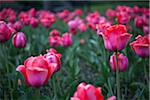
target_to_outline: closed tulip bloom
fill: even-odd
[[[1,21],[0,22],[0,43],[3,43],[9,40],[11,37],[12,32],[5,22]]]
[[[13,36],[12,42],[13,44],[16,48],[24,48],[26,45],[26,37],[24,33],[23,32],[19,32],[17,33]]]
[[[105,48],[109,51],[114,51],[118,50],[119,51],[123,50],[129,41],[132,35],[128,33],[127,32],[126,27],[123,25],[114,25],[112,26],[111,26],[107,28],[106,29],[103,33],[102,36],[103,36]]]
[[[102,94],[101,89],[100,87],[97,88],[90,84],[80,83],[77,88],[77,91],[75,92],[73,97],[71,97],[71,100],[104,100],[104,98]]]
[[[60,57],[61,59],[61,54],[57,53],[58,52],[54,49],[51,49],[46,52],[48,53],[44,55],[44,58],[46,58],[48,62],[48,64],[56,64],[55,68],[54,69],[54,73],[60,70],[61,66],[61,62]]]
[[[57,65],[53,64],[48,64],[48,61],[41,55],[42,56],[32,57],[28,58],[24,63],[24,65],[19,65],[16,70],[20,72],[24,77],[25,83],[28,87],[29,86],[36,88],[40,87],[47,83],[49,79],[52,75],[53,73],[53,68]]]
[[[20,31],[22,29],[22,25],[20,21],[18,21],[14,23],[14,27],[16,31]]]
[[[118,55],[118,68],[119,72],[123,72],[127,70],[128,68],[128,58],[122,54],[120,52]],[[117,63],[116,58],[116,54],[114,53],[110,58],[110,64],[111,70],[115,72],[116,70]]]
[[[36,28],[38,25],[38,20],[36,18],[32,17],[30,20],[30,24],[32,28]]]
[[[133,52],[140,57],[144,58],[149,56],[150,55],[149,51],[150,45],[150,36],[148,35],[147,35],[143,37],[140,35],[138,36],[137,36],[135,41],[133,41],[130,45],[132,49]]]
[[[62,46],[67,47],[71,46],[72,44],[72,34],[68,33],[64,33],[66,34],[63,34],[62,39]]]

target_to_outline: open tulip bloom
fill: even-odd
[[[60,61],[58,66],[58,63],[57,65],[58,62],[54,62],[53,60],[52,64],[49,60],[51,60],[51,58],[45,58],[44,56],[40,55],[41,56],[33,57],[29,57],[26,61],[25,59],[24,65],[19,65],[16,70],[20,72],[24,77],[25,83],[28,87],[29,86],[36,88],[40,87],[46,84],[50,78],[53,74],[54,72],[58,71],[58,69],[60,69]],[[53,51],[53,56],[54,54],[54,49]],[[56,55],[56,50],[55,53]],[[50,51],[52,51],[51,49]],[[56,68],[58,67],[59,67],[59,68]]]

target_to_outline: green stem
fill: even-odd
[[[116,77],[117,89],[117,100],[121,100],[120,97],[120,85],[119,74],[118,61],[118,51],[116,51]]]
[[[40,100],[40,96],[41,98],[40,93],[40,88],[33,89],[34,91],[34,97],[32,97],[36,100]]]
[[[147,85],[149,82],[149,80],[147,76],[148,75],[147,70],[146,66],[147,67],[146,63],[147,65],[146,59],[147,58],[143,59],[145,61],[143,61],[145,65],[144,66],[144,71],[146,82]]]

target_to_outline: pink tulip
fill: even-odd
[[[118,68],[119,72],[123,72],[127,70],[128,68],[128,58],[122,54],[119,53],[118,56]],[[111,70],[115,72],[116,70],[117,63],[116,58],[116,54],[114,53],[110,58],[110,64]]]
[[[137,16],[136,18],[135,16],[134,23],[137,28],[142,28],[144,24],[144,21],[142,17]]]
[[[30,24],[32,28],[36,28],[38,25],[38,20],[36,18],[32,17],[30,20]]]
[[[12,32],[5,22],[1,21],[0,22],[0,43],[3,43],[7,41],[11,38]]]
[[[23,32],[19,32],[17,33],[13,36],[12,42],[13,44],[16,48],[24,48],[26,45],[26,37],[24,33]]]
[[[107,9],[106,14],[107,17],[109,17],[107,18],[111,20],[115,18],[116,16],[116,12],[115,11],[111,9]]]
[[[119,51],[123,50],[129,41],[132,35],[128,33],[127,32],[126,27],[123,25],[115,25],[111,26],[107,28],[106,29],[102,35],[103,36],[105,48],[109,51],[114,51],[118,50]]]
[[[116,96],[112,96],[107,99],[108,100],[116,100]]]
[[[90,84],[80,83],[77,88],[77,91],[75,92],[73,97],[71,97],[71,100],[104,100],[104,98],[102,94],[101,89],[100,87],[97,88]]]
[[[64,35],[63,33],[62,40],[62,46],[67,47],[71,46],[72,44],[72,35],[69,33],[65,33]]]
[[[81,23],[78,27],[78,28],[82,34],[83,33],[86,32],[87,28],[87,26],[83,23]]]
[[[79,23],[78,20],[72,20],[68,22],[69,30],[69,32],[75,35],[77,32]]]
[[[48,64],[56,64],[55,68],[54,69],[54,73],[60,70],[61,66],[61,62],[60,57],[61,59],[61,54],[57,53],[58,52],[54,49],[51,49],[46,52],[48,53],[44,55],[44,58],[46,58],[48,62]]]
[[[22,29],[22,25],[20,21],[18,21],[14,23],[14,27],[16,31],[20,31]]]
[[[120,24],[127,24],[130,20],[131,16],[126,12],[121,12],[117,13],[117,22]]]
[[[54,71],[54,67],[57,65],[53,64],[48,64],[47,58],[46,60],[41,54],[41,56],[33,57],[28,58],[24,63],[24,65],[19,65],[16,70],[20,72],[24,77],[25,82],[27,86],[30,86],[36,88],[40,87],[47,83],[49,79],[52,75]]]
[[[60,36],[60,32],[57,30],[55,29],[51,31],[49,35],[52,36]]]
[[[50,46],[55,47],[59,47],[61,44],[61,37],[59,36],[49,36],[48,41],[50,45]]]
[[[140,57],[145,58],[149,56],[150,55],[149,51],[150,45],[150,36],[148,35],[147,35],[143,37],[140,35],[138,36],[137,36],[135,41],[133,41],[130,45],[134,53]]]
[[[146,35],[150,34],[150,27],[148,26],[143,26],[143,31],[145,36]]]

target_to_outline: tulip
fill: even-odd
[[[22,29],[22,25],[20,21],[18,21],[14,23],[14,27],[16,31],[20,31]]]
[[[61,37],[59,36],[49,36],[48,41],[50,45],[50,46],[55,47],[59,47],[61,44]]]
[[[128,58],[123,55],[124,54],[118,53],[118,70],[119,72],[123,72],[127,70],[128,68]],[[110,58],[110,66],[112,71],[116,72],[117,61],[116,60],[116,54],[114,53]]]
[[[54,49],[49,49],[51,50],[47,50],[47,54],[44,55],[44,58],[46,58],[48,62],[48,64],[56,64],[55,68],[54,69],[54,73],[60,70],[61,66],[61,62],[60,57],[61,59],[61,54],[57,53],[58,52]]]
[[[26,37],[24,33],[23,32],[19,32],[17,33],[13,36],[12,42],[13,44],[16,48],[24,48],[26,45]]]
[[[71,100],[104,100],[104,98],[102,94],[101,89],[100,87],[97,88],[90,84],[80,83],[77,88],[77,91],[75,92],[73,97],[71,97]]]
[[[150,30],[149,32],[150,28],[149,26],[143,26],[143,31],[145,36],[146,35],[150,34]]]
[[[82,34],[83,33],[86,32],[87,28],[87,26],[83,23],[81,23],[78,27],[78,28]]]
[[[68,22],[69,30],[69,32],[75,35],[77,32],[79,23],[78,20],[72,20]]]
[[[135,41],[133,41],[130,45],[132,49],[133,52],[140,57],[145,58],[149,56],[150,55],[149,51],[150,45],[150,36],[148,35],[147,35],[143,37],[140,35],[138,36],[137,36]]]
[[[41,55],[42,56],[32,57],[31,57],[26,60],[25,59],[24,65],[19,65],[16,70],[20,72],[23,75],[25,82],[26,85],[29,86],[36,88],[38,88],[46,84],[47,84],[47,83],[49,79],[52,75],[54,71],[55,70],[53,70],[56,65],[54,64],[48,64],[48,61]]]
[[[106,29],[103,33],[102,36],[103,36],[105,48],[109,51],[116,51],[116,50],[120,51],[124,49],[130,39],[132,35],[128,33],[127,32],[126,27],[123,25],[114,25],[112,26],[111,26],[107,28]]]
[[[49,35],[52,36],[60,36],[60,32],[57,30],[55,29],[51,31]]]
[[[138,18],[137,16],[134,20],[134,23],[137,28],[142,28],[144,24],[144,22],[143,18],[138,16]]]
[[[107,18],[111,20],[116,17],[116,12],[113,10],[112,9],[108,9],[106,12],[106,16],[109,17]]]
[[[0,22],[0,43],[3,43],[9,40],[11,37],[12,32],[5,22],[1,21]]]
[[[62,46],[67,47],[68,47],[72,45],[72,35],[70,33],[67,33],[63,34],[63,35],[61,39],[62,39]]]
[[[83,14],[82,10],[81,9],[77,9],[73,12],[78,16],[82,16]]]
[[[120,24],[127,24],[130,20],[131,17],[130,16],[127,12],[120,12],[118,13],[117,14],[117,22]]]
[[[38,25],[38,20],[36,18],[32,17],[30,20],[30,24],[32,28],[36,28]]]

